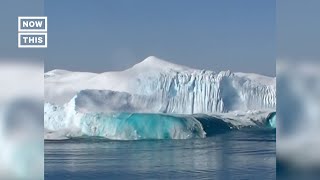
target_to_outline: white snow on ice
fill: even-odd
[[[256,74],[240,73],[233,73],[229,71],[222,71],[217,73],[213,71],[201,70],[194,69],[174,64],[152,56],[147,58],[143,61],[124,71],[108,72],[99,74],[83,72],[74,72],[62,70],[55,70],[45,73],[45,102],[61,105],[68,103],[75,96],[75,107],[84,111],[113,112],[154,112],[191,114],[196,113],[206,113],[255,110],[266,109],[275,109],[276,103],[276,78]]]

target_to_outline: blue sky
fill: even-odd
[[[45,54],[44,49],[18,49],[18,43],[17,36],[18,32],[17,22],[18,16],[44,16],[44,4],[43,0],[0,0],[0,25],[1,29],[0,38],[0,62],[2,58],[9,59],[17,58],[23,61],[33,59],[37,59],[37,61],[43,61]]]
[[[99,0],[46,0],[44,4],[44,12],[48,17],[48,46],[45,63],[46,71],[58,68],[79,71],[103,72],[113,70],[122,70],[132,66],[147,57],[153,55],[180,64],[196,68],[220,71],[229,69],[233,71],[252,72],[274,76],[276,69],[276,5],[275,0],[204,0],[200,1],[182,0],[170,0],[160,1],[138,0],[133,1],[125,0],[109,0],[105,1]]]
[[[277,2],[277,23],[276,27],[277,31],[277,58],[283,58],[289,60],[296,60],[300,61],[307,60],[315,60],[319,61],[320,57],[320,49],[319,51],[320,43],[320,25],[319,21],[320,13],[319,9],[320,7],[320,0],[289,0],[281,0]]]

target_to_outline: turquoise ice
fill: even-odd
[[[127,113],[110,114],[96,113],[89,114],[85,114],[81,119],[81,130],[85,135],[92,136],[105,137],[109,139],[129,140],[146,139],[178,139],[201,138],[205,137],[205,133],[200,122],[195,119],[191,117],[180,117],[171,115],[163,114],[143,114],[137,113],[133,114]]]

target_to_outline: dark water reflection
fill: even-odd
[[[232,132],[204,139],[176,140],[153,140],[131,141],[109,141],[98,139],[82,139],[63,141],[51,141],[45,143],[45,179],[134,179],[275,179],[276,175],[276,136],[274,132],[258,132]]]

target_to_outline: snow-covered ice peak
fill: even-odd
[[[139,63],[135,64],[131,69],[137,70],[141,70],[141,69],[145,70],[160,71],[160,72],[165,71],[187,71],[193,71],[194,69],[181,65],[175,64],[165,60],[159,58],[154,56],[150,56],[148,57]]]

